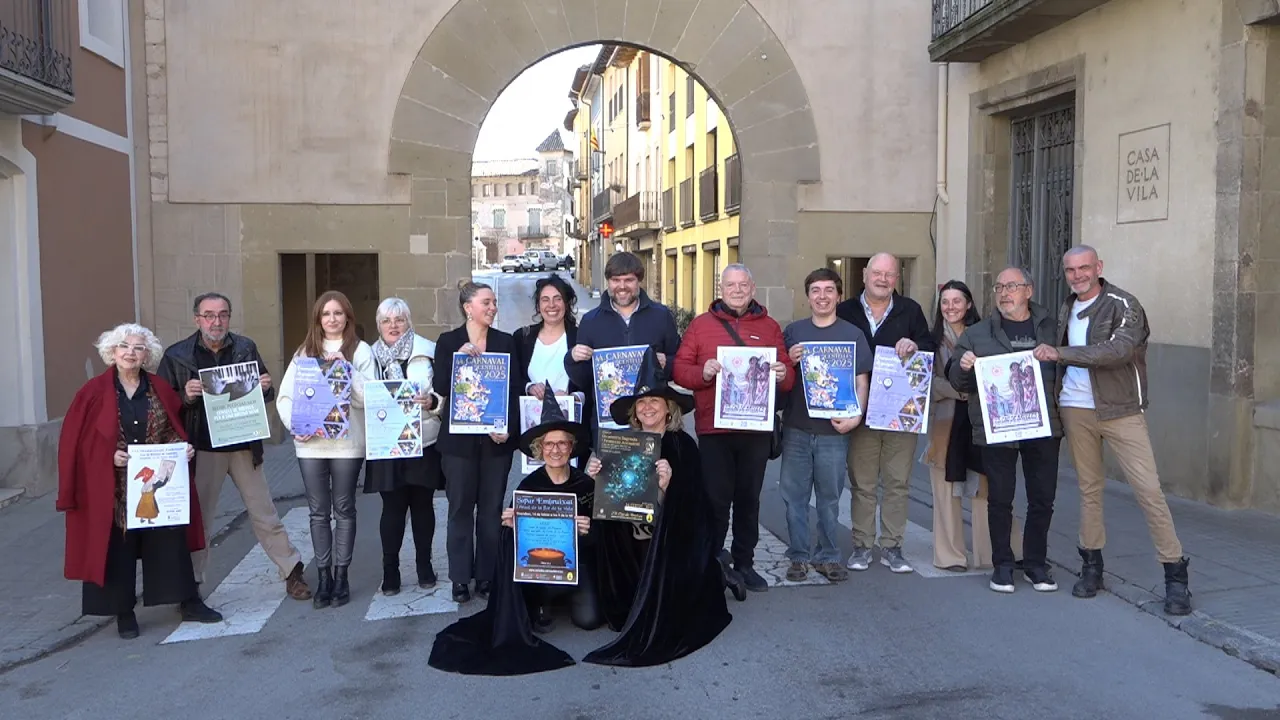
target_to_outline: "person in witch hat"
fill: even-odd
[[[547,585],[514,581],[515,549],[513,508],[507,508],[502,515],[501,551],[487,606],[483,611],[452,624],[437,635],[428,664],[436,669],[463,674],[508,676],[543,672],[575,664],[572,658],[558,648],[534,636],[552,630],[551,606],[567,599],[572,623],[583,630],[594,630],[604,623],[597,598],[598,587],[593,570],[598,556],[590,534],[594,480],[570,464],[576,448],[590,440],[586,426],[566,419],[549,384],[544,393],[540,423],[519,436],[520,450],[545,464],[520,481],[518,492],[571,493],[578,497],[577,527],[583,539],[579,544],[577,586]]]

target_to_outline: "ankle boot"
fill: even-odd
[[[417,576],[419,587],[426,589],[432,588],[436,585],[438,578],[434,570],[431,562],[428,560],[417,564]]]
[[[128,612],[117,615],[117,627],[119,637],[123,639],[134,639],[139,637],[139,626],[135,615],[133,611]]]
[[[1103,571],[1104,567],[1102,554],[1101,550],[1089,550],[1082,548],[1078,548],[1078,552],[1082,560],[1080,579],[1073,585],[1072,596],[1079,598],[1090,598],[1095,597],[1098,591],[1104,589]]]
[[[399,567],[398,558],[394,557],[384,556],[383,561],[383,570],[384,574],[381,589],[384,594],[390,596],[399,593],[401,589],[401,578]]]
[[[1191,593],[1188,586],[1189,581],[1188,572],[1189,558],[1184,557],[1177,563],[1162,563],[1164,569],[1165,583],[1165,593],[1164,612],[1169,615],[1182,616],[1190,614],[1192,610],[1191,603]]]
[[[317,587],[313,595],[313,607],[317,609],[328,608],[331,604],[334,586],[334,579],[331,569],[326,567],[318,568],[318,582]]]
[[[731,591],[735,599],[740,602],[745,601],[746,597],[746,585],[742,575],[732,567],[729,553],[722,549],[717,556],[717,560],[721,568],[722,583]]]
[[[345,566],[336,566],[334,576],[334,584],[332,602],[332,607],[340,607],[346,604],[350,598],[350,591],[348,579],[348,568]]]

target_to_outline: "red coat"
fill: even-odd
[[[77,393],[63,421],[59,443],[59,478],[56,509],[66,513],[66,538],[64,572],[66,578],[104,585],[107,550],[115,514],[115,476],[113,460],[119,435],[118,405],[113,370],[109,369],[88,381]],[[187,439],[179,414],[180,402],[175,390],[155,375],[148,374],[149,383],[167,412],[171,425],[180,437]],[[190,522],[187,527],[187,542],[191,551],[205,548],[205,541],[198,500],[193,489],[191,493]]]
[[[776,347],[777,360],[786,366],[786,373],[782,382],[777,384],[777,393],[780,398],[792,388],[795,380],[794,369],[787,360],[782,328],[768,314],[767,308],[753,301],[742,317],[733,316],[717,299],[708,311],[691,321],[683,336],[672,366],[672,378],[675,383],[693,392],[695,403],[695,426],[697,435],[736,432],[714,428],[715,380],[708,382],[703,379],[703,369],[707,360],[717,358],[717,347],[738,345],[719,320],[727,320],[746,345],[756,347]]]

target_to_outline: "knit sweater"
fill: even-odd
[[[370,346],[360,341],[351,360],[353,367],[351,390],[351,407],[348,415],[349,427],[347,437],[340,439],[311,438],[305,442],[294,440],[296,456],[300,458],[365,458],[364,410],[364,381],[377,379],[377,368]],[[291,426],[296,370],[298,356],[294,356],[288,367],[277,393],[276,405],[279,418],[287,430]],[[323,347],[326,353],[337,352],[341,349],[342,340],[324,340]]]

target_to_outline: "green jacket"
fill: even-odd
[[[1090,318],[1086,346],[1069,347],[1067,337],[1071,311],[1076,298],[1075,294],[1068,296],[1060,310],[1058,322],[1059,333],[1052,344],[1058,347],[1061,365],[1088,368],[1095,406],[1099,420],[1117,419],[1141,413],[1148,406],[1146,355],[1147,344],[1150,333],[1144,310],[1136,297],[1101,278],[1101,293],[1093,303],[1080,314],[1080,318]],[[1065,371],[1059,374],[1054,395],[1056,399],[1060,395]]]

